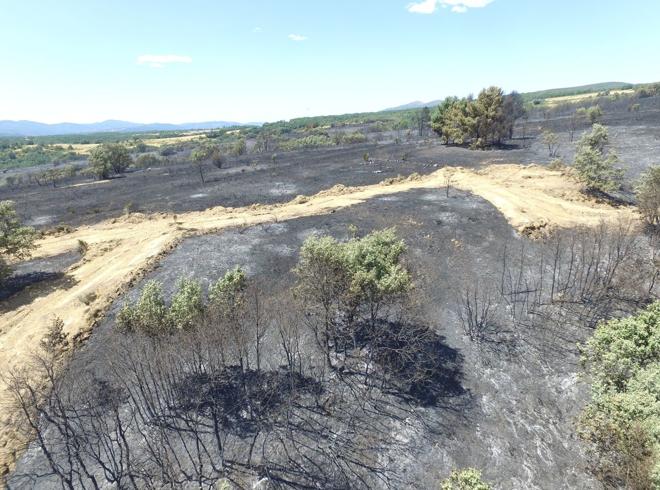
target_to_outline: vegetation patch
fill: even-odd
[[[593,453],[593,468],[599,479],[608,486],[641,489],[659,488],[660,484],[660,302],[656,302],[636,315],[601,323],[590,340],[583,347],[583,361],[592,384],[592,400],[580,418],[580,436],[592,445]]]

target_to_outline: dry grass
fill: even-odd
[[[206,139],[205,133],[195,132],[191,132],[181,136],[161,138],[147,138],[142,140],[146,145],[157,147],[184,142]],[[100,144],[92,143],[87,144],[58,144],[67,150],[70,146],[75,153],[82,155],[87,155],[96,147]],[[32,148],[37,145],[26,145],[22,148]]]
[[[555,107],[562,104],[570,103],[574,103],[581,102],[586,100],[593,99],[598,97],[600,92],[593,92],[589,93],[573,95],[549,98],[544,100],[544,105],[551,107]],[[634,93],[634,89],[627,89],[623,90],[611,90],[609,95],[630,95]]]

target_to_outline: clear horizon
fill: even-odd
[[[613,81],[640,83],[660,80],[655,51],[660,39],[655,20],[660,17],[660,4],[649,0],[627,2],[599,1],[571,2],[567,0],[528,2],[521,0],[365,0],[360,2],[304,3],[291,0],[234,3],[195,1],[185,5],[147,1],[136,4],[123,0],[112,2],[72,0],[56,3],[0,0],[3,16],[0,47],[5,76],[0,79],[0,89],[5,96],[0,106],[0,120],[28,120],[46,123],[92,123],[113,119],[142,123],[184,123],[209,121],[264,122],[306,116],[376,111],[418,100],[426,102],[452,95],[466,95],[491,85],[522,92]]]

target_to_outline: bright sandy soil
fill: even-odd
[[[288,203],[276,205],[255,205],[244,208],[213,208],[205,211],[180,214],[133,215],[80,228],[66,235],[46,237],[39,242],[34,257],[52,256],[76,249],[79,239],[87,242],[90,248],[85,257],[66,272],[72,283],[67,289],[57,289],[20,306],[22,294],[6,302],[0,314],[0,366],[3,371],[25,366],[55,315],[63,319],[70,337],[84,338],[114,300],[185,236],[213,232],[232,227],[253,225],[328,213],[334,210],[360,203],[373,197],[422,188],[440,188],[445,186],[451,173],[450,185],[476,194],[491,202],[518,231],[534,234],[539,229],[597,224],[604,221],[634,218],[635,214],[631,208],[615,208],[586,198],[579,193],[579,185],[567,174],[537,166],[497,165],[478,171],[456,168],[445,168],[427,176],[409,178],[361,187],[337,186],[310,197],[300,196]],[[9,410],[0,408],[0,474],[10,468],[24,444],[13,430]],[[0,404],[6,399],[6,388],[0,384]]]
[[[592,99],[598,97],[600,92],[592,92],[590,93],[580,94],[574,95],[549,98],[544,101],[545,104],[551,107],[567,103],[576,103],[585,100]],[[634,93],[634,89],[624,89],[620,90],[610,90],[610,95],[630,95]]]
[[[143,141],[146,145],[158,147],[166,145],[206,138],[204,133],[191,132],[181,136],[175,136],[163,138],[151,138],[143,139]],[[96,143],[75,143],[71,144],[59,144],[65,149],[71,146],[76,153],[83,155],[89,154],[95,147],[100,145]],[[26,145],[25,148],[33,148],[37,145]]]

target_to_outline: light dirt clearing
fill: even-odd
[[[85,258],[67,270],[68,281],[65,287],[47,292],[28,301],[22,292],[5,303],[0,311],[0,365],[4,371],[26,366],[30,355],[37,347],[53,317],[58,316],[63,319],[70,337],[83,339],[114,300],[185,236],[214,232],[231,227],[248,226],[323,214],[360,203],[374,197],[422,188],[442,188],[449,181],[451,186],[479,195],[499,209],[513,227],[524,233],[531,233],[547,227],[567,227],[634,218],[634,211],[629,208],[617,208],[585,198],[568,173],[550,171],[540,166],[494,165],[478,171],[446,167],[427,176],[388,180],[379,184],[361,187],[346,187],[339,185],[310,197],[300,196],[288,203],[276,205],[255,205],[243,208],[213,208],[205,211],[180,214],[133,215],[80,228],[66,235],[46,237],[39,242],[34,257],[47,257],[74,250],[81,239],[90,246]],[[24,444],[13,430],[9,410],[0,410],[0,473],[8,471]],[[0,385],[0,404],[6,399],[6,388]]]

